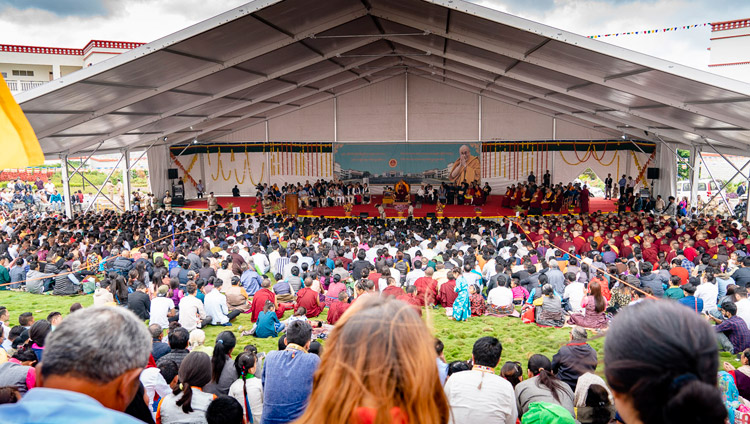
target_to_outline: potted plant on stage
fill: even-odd
[[[255,214],[257,210],[258,206],[258,205],[259,204],[255,203],[251,205],[250,210],[251,208],[251,213]]]
[[[399,204],[394,208],[398,211],[397,212],[399,218],[403,218],[404,217],[404,213],[407,208],[407,206],[403,204]]]
[[[477,217],[479,217],[481,216],[483,211],[481,207],[476,207],[475,206],[474,211]]]
[[[353,205],[351,202],[347,202],[343,207],[344,207],[345,215],[347,217],[351,217],[352,213]]]
[[[516,210],[515,215],[517,217],[519,217],[521,213],[524,210],[522,206],[518,205],[514,207],[515,212]]]
[[[225,209],[231,212],[233,211],[233,209],[235,206],[234,202],[229,202],[225,205]]]

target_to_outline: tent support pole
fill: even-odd
[[[131,188],[130,173],[130,160],[129,153],[130,153],[128,149],[124,149],[123,152],[124,161],[123,180],[123,191],[125,211],[131,211],[131,203],[130,192]]]
[[[96,201],[100,195],[104,196],[106,199],[110,201],[115,208],[120,209],[118,205],[111,199],[107,196],[101,193],[103,189],[110,180],[115,171],[117,170],[122,160],[122,156],[121,155],[118,161],[113,168],[112,168],[102,184],[98,189],[96,195],[92,199],[88,206],[84,211],[84,213],[88,212],[91,208],[96,202]]]
[[[709,203],[724,190],[724,189],[736,176],[740,174],[741,171],[738,171],[726,182],[720,187],[719,191],[712,196],[708,201],[707,203]],[[750,164],[750,160],[749,159],[741,169],[742,170]],[[718,187],[718,182],[717,185]]]
[[[732,213],[732,209],[724,195],[723,196],[722,190],[725,186],[721,186],[718,191],[718,194],[722,196],[721,197],[730,214]],[[706,167],[706,169],[713,183],[718,187],[719,187],[719,183],[716,181],[708,167]],[[746,164],[750,164],[750,159]],[[711,199],[715,198],[716,194],[711,198]],[[700,154],[702,159],[703,159],[702,154],[701,152]],[[710,200],[709,200],[706,204],[707,206],[710,201]]]
[[[68,160],[68,156],[69,155],[65,154],[60,156],[62,168],[62,178],[64,209],[64,213],[68,218],[72,218],[72,207],[70,190],[69,179]]]

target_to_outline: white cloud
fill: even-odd
[[[472,1],[483,6],[514,14],[558,28],[586,36],[613,33],[659,29],[659,33],[643,35],[630,35],[602,38],[598,40],[703,70],[708,70],[709,53],[710,25],[698,28],[666,32],[661,32],[663,28],[745,18],[750,17],[750,2],[735,0],[599,0],[544,0],[539,3],[550,7],[527,7],[534,2],[516,0],[476,0]]]

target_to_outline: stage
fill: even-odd
[[[443,213],[444,217],[453,218],[473,218],[479,216],[483,218],[499,218],[511,216],[515,216],[515,209],[501,207],[501,196],[492,195],[488,198],[488,202],[484,206],[462,205],[446,205]],[[261,213],[262,209],[259,204],[254,212],[251,206],[256,204],[256,198],[252,196],[244,196],[240,197],[217,197],[219,205],[226,210],[230,203],[235,207],[239,207],[241,213]],[[314,208],[310,210],[300,209],[299,215],[305,217],[316,217],[345,218],[346,214],[342,205],[334,207]],[[606,213],[616,212],[617,208],[614,200],[606,200],[602,198],[590,198],[590,212],[600,211]],[[370,218],[379,216],[375,205],[381,202],[382,197],[375,195],[369,205],[354,205],[351,216],[359,217],[361,213],[368,213]],[[206,198],[188,200],[184,207],[175,209],[202,211],[208,211]],[[414,217],[423,218],[429,213],[435,213],[435,204],[422,204],[422,207],[414,207]],[[408,205],[397,208],[392,205],[386,205],[386,214],[388,218],[399,218],[399,208],[403,213],[402,217],[406,217]],[[477,208],[482,210],[477,214]],[[573,212],[578,214],[578,208]]]

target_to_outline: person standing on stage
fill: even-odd
[[[546,170],[545,174],[543,176],[543,186],[546,188],[550,188],[551,186],[551,175],[549,170]]]
[[[625,175],[623,174],[621,178],[618,182],[620,193],[620,197],[624,196],[625,192],[625,187],[627,183],[627,180]]]
[[[605,199],[611,199],[612,197],[612,190],[613,180],[611,176],[610,172],[604,182],[605,184]]]
[[[203,198],[203,195],[205,190],[205,186],[201,178],[199,180],[196,186],[197,194],[197,198]]]

